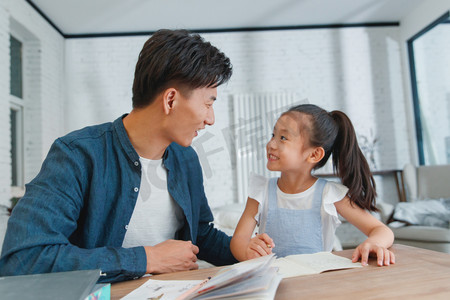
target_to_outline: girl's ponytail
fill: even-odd
[[[337,174],[341,179],[343,184],[349,188],[348,194],[351,202],[356,204],[360,207],[367,210],[374,211],[378,210],[375,205],[376,192],[375,187],[375,182],[370,170],[368,163],[359,147],[353,125],[347,115],[340,111],[333,111],[329,114],[334,120],[338,127],[338,132],[332,150],[332,158],[334,168]]]

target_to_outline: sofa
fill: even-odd
[[[450,253],[450,229],[449,225],[450,217],[450,165],[418,166],[407,164],[402,171],[404,202],[398,203],[389,222],[389,226],[393,230],[395,237],[395,243],[408,245],[443,252]]]

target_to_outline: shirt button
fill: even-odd
[[[134,189],[135,192],[138,192],[139,190],[138,186],[137,188],[136,186]]]
[[[125,225],[125,229],[128,230],[128,225]]]
[[[134,163],[135,166],[138,166],[139,164],[138,160],[137,162],[136,160]]]

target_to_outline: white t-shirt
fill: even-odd
[[[147,159],[140,157],[141,167],[142,172],[140,188],[135,207],[126,232],[122,246],[125,248],[140,246],[152,246],[168,239],[174,239],[176,232],[183,226],[184,215],[181,208],[173,199],[170,195],[167,188],[167,171],[163,164],[162,159],[156,160]]]
[[[348,191],[347,187],[337,182],[327,181],[323,190],[321,212],[322,225],[323,247],[324,251],[331,251],[333,247],[336,228],[341,224],[334,203],[343,199],[346,195]],[[261,216],[267,216],[267,207],[268,187],[269,179],[265,177],[251,173],[249,180],[249,197],[256,200],[259,204],[258,208],[258,212],[255,218],[258,224],[260,233],[265,232],[266,218]],[[312,204],[314,192],[317,182],[304,192],[293,194],[289,194],[282,192],[277,185],[277,204],[279,208],[298,209],[310,209]]]

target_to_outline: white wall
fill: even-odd
[[[208,130],[209,134],[201,144],[205,151],[214,153],[203,159],[204,169],[212,170],[205,175],[206,191],[212,207],[243,200],[236,197],[235,167],[232,162],[234,151],[226,140],[223,132],[232,126],[233,107],[230,98],[235,93],[294,91],[304,98],[329,110],[338,109],[345,111],[354,122],[357,133],[377,138],[375,157],[378,169],[400,169],[409,159],[409,138],[403,134],[406,130],[405,108],[398,27],[360,27],[356,28],[219,33],[201,34],[204,38],[219,48],[229,56],[234,68],[233,77],[228,84],[219,88],[219,99],[215,102],[216,124]],[[118,38],[71,39],[66,42],[66,68],[67,88],[65,129],[69,131],[88,125],[112,120],[131,109],[131,87],[135,63],[139,52],[147,37],[122,37]],[[397,196],[390,191],[385,197],[390,203]]]
[[[9,85],[9,54],[9,42],[10,28],[15,27],[27,40],[23,55],[25,69],[23,74],[32,74],[24,78],[24,101],[26,106],[24,113],[24,126],[25,136],[24,143],[25,151],[24,155],[25,161],[24,179],[27,183],[37,174],[51,144],[55,138],[63,133],[63,97],[64,83],[63,79],[64,71],[64,38],[47,23],[29,4],[22,0],[1,0],[0,5],[0,62],[2,67],[0,73],[0,131],[0,204],[9,205],[11,196],[10,134]]]
[[[413,36],[426,27],[441,16],[450,10],[450,0],[427,0],[418,5],[407,14],[400,22],[400,36],[402,41],[406,41]]]

